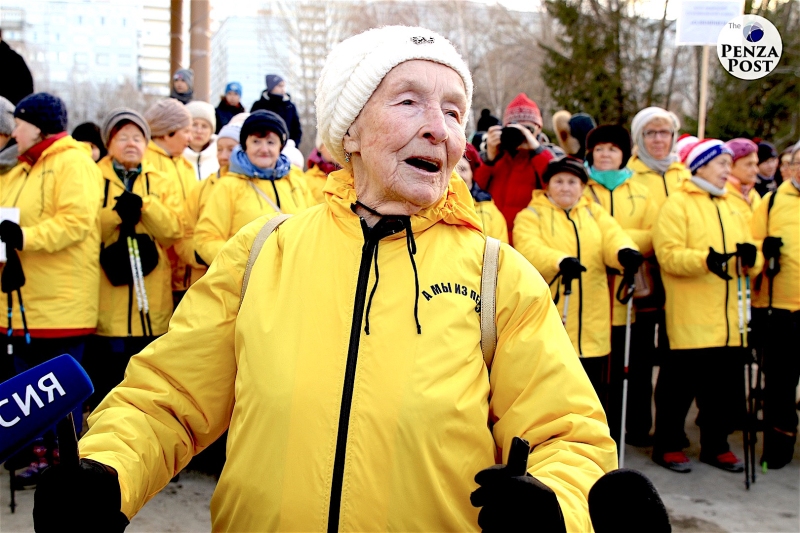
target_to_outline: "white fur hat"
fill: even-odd
[[[468,66],[453,45],[447,39],[432,31],[421,27],[388,26],[369,30],[345,40],[335,46],[326,59],[317,87],[316,99],[317,129],[334,159],[341,164],[345,163],[342,139],[386,74],[398,64],[411,60],[428,60],[450,67],[460,75],[464,83],[468,106],[464,117],[468,116],[472,100],[473,85]]]

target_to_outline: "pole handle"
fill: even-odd
[[[524,476],[527,472],[527,463],[530,452],[530,445],[528,441],[519,437],[515,436],[512,441],[508,457],[507,467],[511,476]]]
[[[58,422],[56,427],[59,444],[59,454],[61,463],[71,468],[78,468],[80,465],[77,437],[73,417],[73,413],[70,413]]]

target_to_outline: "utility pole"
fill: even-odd
[[[194,72],[194,99],[209,102],[210,98],[210,32],[209,28],[210,22],[210,0],[192,0],[190,16],[190,67]]]
[[[170,0],[170,77],[169,86],[172,87],[172,78],[175,72],[182,67],[182,62],[183,40],[182,36],[183,26],[182,14],[183,8],[183,0]]]

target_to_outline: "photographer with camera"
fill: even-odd
[[[510,237],[512,233],[514,220],[519,211],[527,206],[535,189],[542,189],[541,178],[553,156],[537,139],[541,131],[543,122],[538,106],[522,92],[508,106],[503,117],[503,126],[492,126],[485,135],[486,150],[481,154],[485,164],[476,169],[474,179],[482,189],[490,193],[506,220]]]

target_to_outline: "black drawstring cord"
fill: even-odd
[[[407,247],[415,278],[415,295],[414,316],[418,334],[421,334],[421,326],[418,319],[419,287],[419,283],[417,269],[414,257],[417,250],[410,221],[410,217],[404,218],[404,224],[406,227]]]
[[[358,206],[362,207],[364,209],[369,212],[369,213],[379,217],[384,217],[384,215],[372,208],[368,206],[357,200],[356,201],[355,203],[351,205],[351,209],[355,214],[355,207]]]
[[[280,209],[281,208],[281,204],[280,199],[274,179],[270,180],[270,181],[273,187],[274,192],[275,194],[277,207]]]
[[[369,336],[369,315],[372,302],[375,293],[378,285],[379,280],[378,259],[378,251],[379,247],[376,242],[374,254],[375,277],[375,281],[371,292],[369,297],[367,306],[366,311],[365,330],[365,334]]]

